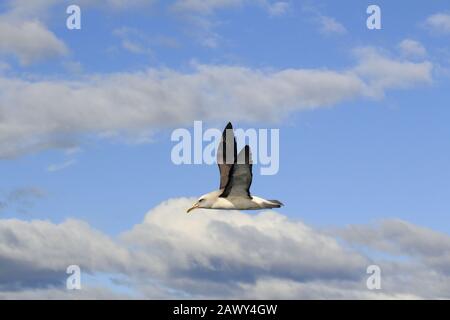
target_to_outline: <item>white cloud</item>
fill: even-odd
[[[277,1],[273,3],[271,3],[267,2],[266,4],[268,13],[273,16],[281,16],[285,14],[290,8],[290,3],[286,1]]]
[[[6,5],[6,11],[0,17],[0,55],[13,56],[17,57],[20,63],[24,66],[47,59],[64,56],[68,54],[69,50],[62,40],[58,39],[54,33],[49,29],[44,22],[48,20],[53,8],[59,5],[63,6],[64,2],[57,0],[40,0],[36,1],[18,0],[10,0]],[[95,0],[82,0],[77,3],[81,8],[92,6],[117,10],[131,9],[152,4],[155,0],[109,0],[105,1]]]
[[[173,9],[179,12],[197,13],[204,14],[211,14],[216,10],[221,9],[240,6],[244,4],[245,0],[177,0],[173,6]]]
[[[81,153],[82,152],[83,152],[82,148],[78,147],[70,147],[64,150],[65,155],[69,156]]]
[[[126,50],[132,53],[139,54],[145,53],[145,49],[139,44],[128,40],[123,40],[122,43],[122,47]]]
[[[319,233],[299,222],[293,222],[281,215],[271,212],[251,216],[238,212],[221,213],[200,211],[193,215],[188,215],[184,212],[193,199],[176,199],[165,202],[148,213],[143,223],[124,233],[119,240],[114,240],[93,229],[81,221],[71,220],[58,224],[42,221],[0,220],[0,258],[3,268],[0,274],[0,291],[10,292],[13,288],[26,291],[33,289],[58,288],[58,284],[62,286],[67,265],[78,264],[83,272],[94,273],[104,272],[124,275],[130,279],[128,283],[136,286],[136,290],[146,295],[160,291],[159,296],[178,291],[194,296],[208,295],[203,290],[219,288],[221,292],[240,290],[240,284],[253,283],[257,278],[269,275],[300,281],[319,278],[331,279],[336,278],[351,279],[359,277],[358,272],[366,264],[366,259],[345,249],[335,239]],[[171,289],[164,293],[162,287]],[[21,283],[23,287],[17,287],[17,283]]]
[[[47,18],[51,9],[59,5],[60,5],[65,9],[64,5],[66,6],[73,4],[69,1],[53,0],[36,0],[32,1],[26,0],[7,0],[8,15],[17,18],[26,19],[38,17],[41,18]],[[108,9],[117,10],[132,9],[151,5],[157,1],[155,0],[79,0],[76,4],[83,8],[91,6],[97,7],[108,10]]]
[[[303,5],[302,10],[304,13],[306,19],[310,19],[310,21],[314,23],[318,28],[319,32],[325,35],[342,35],[347,33],[345,26],[339,22],[333,17],[322,14],[316,7],[308,5]]]
[[[79,134],[108,132],[137,133],[163,127],[186,125],[199,118],[203,120],[277,121],[296,111],[330,106],[352,99],[364,97],[382,97],[388,89],[406,88],[431,82],[432,63],[426,61],[419,63],[395,60],[382,55],[377,50],[365,48],[357,51],[358,63],[353,67],[340,71],[321,69],[301,69],[263,70],[234,66],[196,65],[191,72],[183,72],[167,69],[149,69],[142,72],[120,73],[88,76],[81,81],[29,80],[0,76],[0,157],[8,157],[48,148],[71,148]]]
[[[63,170],[77,163],[75,159],[70,159],[63,162],[64,163],[53,164],[49,165],[46,170],[49,172],[54,172]]]
[[[322,15],[317,16],[317,20],[319,24],[319,31],[324,34],[345,34],[347,31],[345,27],[335,19],[335,18]]]
[[[114,30],[113,33],[114,35],[120,38],[122,48],[127,51],[136,54],[151,54],[152,50],[149,47],[150,42],[148,38],[138,30],[136,29],[126,27],[122,27]]]
[[[217,48],[223,40],[221,36],[215,32],[215,27],[221,23],[215,15],[220,10],[236,8],[241,8],[247,6],[256,6],[267,12],[271,16],[281,16],[289,10],[290,6],[289,2],[285,1],[253,0],[178,0],[170,7],[172,11],[178,14],[186,20],[190,24],[189,33],[201,45],[210,48]]]
[[[402,54],[403,55],[407,57],[415,57],[422,58],[426,56],[427,55],[427,51],[423,45],[419,42],[411,39],[404,39],[404,40],[400,42],[398,46]]]
[[[68,72],[72,74],[79,75],[83,72],[83,68],[82,64],[78,61],[64,61],[62,65]]]
[[[113,35],[117,37],[121,40],[121,44],[122,48],[132,53],[139,54],[152,54],[152,47],[161,47],[172,48],[172,49],[181,47],[177,39],[169,36],[159,35],[155,35],[151,36],[142,32],[138,29],[127,27],[121,27],[113,30]]]
[[[405,300],[420,299],[420,297],[413,293],[386,293],[383,291],[369,291],[365,286],[365,279],[359,282],[341,281],[314,281],[303,283],[290,280],[273,278],[258,279],[254,284],[242,284],[243,299],[303,299],[355,299],[362,300],[373,299],[378,300],[401,299]]]
[[[5,15],[11,18],[23,20],[37,17],[42,18],[46,16],[50,7],[62,2],[59,0],[38,0],[34,1],[20,0],[5,0],[7,10]]]
[[[431,62],[427,61],[418,63],[407,61],[395,60],[383,55],[377,50],[373,48],[360,48],[355,50],[355,54],[359,57],[360,63],[355,67],[355,71],[361,78],[366,79],[368,86],[368,90],[367,95],[371,93],[377,96],[382,96],[387,89],[409,88],[415,85],[427,83],[429,85],[432,81],[432,74],[433,66]]]
[[[394,219],[385,221],[382,226],[354,226],[334,232],[339,238],[315,229],[273,211],[250,214],[234,211],[227,212],[200,210],[189,215],[185,211],[194,199],[170,199],[150,211],[142,222],[115,239],[105,235],[81,221],[71,220],[59,224],[43,221],[0,220],[0,260],[2,267],[0,274],[0,298],[78,298],[64,291],[67,265],[77,264],[88,279],[103,273],[116,275],[115,282],[129,289],[133,297],[152,298],[207,298],[307,299],[314,298],[385,299],[450,298],[448,249],[450,245],[450,236]],[[366,266],[375,263],[382,268],[382,290],[369,291],[366,287]],[[408,258],[398,261],[381,258],[370,258],[367,250],[360,250],[361,243],[369,248]],[[113,298],[116,294],[107,287],[97,287],[84,293],[86,298],[98,296]],[[344,240],[357,246],[352,249]]]
[[[176,11],[186,13],[211,14],[219,10],[229,8],[233,8],[240,7],[246,5],[256,5],[261,7],[265,9],[269,14],[274,15],[279,15],[283,14],[288,10],[289,6],[289,2],[285,1],[256,0],[255,0],[178,0],[173,4],[173,9]]]
[[[224,213],[209,211],[200,211],[193,215],[188,215],[184,212],[193,199],[174,199],[163,203],[147,214],[143,222],[121,236],[126,243],[137,245],[145,252],[152,252],[153,258],[162,262],[166,273],[189,276],[193,271],[220,273],[223,282],[240,276],[249,281],[256,277],[268,275],[275,273],[282,277],[297,279],[313,279],[317,277],[332,278],[337,274],[343,278],[353,278],[355,273],[368,261],[364,258],[348,252],[333,239],[319,233],[300,222],[289,221],[286,217],[274,212],[265,212],[255,215],[250,215],[236,211]],[[152,237],[148,236],[150,230]]]
[[[16,21],[0,18],[0,54],[17,56],[22,65],[27,65],[35,62],[53,57],[62,56],[67,54],[68,50],[64,43],[61,41],[39,21]]]
[[[430,16],[426,19],[425,24],[429,29],[437,34],[449,34],[450,32],[450,14],[442,13],[437,13]]]

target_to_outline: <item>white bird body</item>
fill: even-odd
[[[267,200],[260,197],[250,195],[250,186],[252,182],[252,164],[250,148],[248,145],[237,154],[236,145],[231,123],[228,123],[223,133],[221,143],[218,150],[218,162],[221,179],[220,180],[220,189],[203,195],[192,207],[187,210],[188,213],[196,208],[230,210],[253,210],[278,208],[284,204],[277,200]],[[231,163],[226,154],[233,155]]]
[[[250,198],[239,196],[229,196],[225,198],[220,196],[225,190],[221,189],[220,190],[214,191],[204,195],[199,199],[204,199],[204,203],[199,204],[198,208],[216,209],[227,210],[258,210],[266,208],[277,208],[281,205],[276,201],[275,202],[261,198],[262,197],[252,196]]]

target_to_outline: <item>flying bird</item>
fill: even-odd
[[[237,148],[232,125],[229,121],[223,132],[217,153],[217,159],[220,175],[220,181],[219,190],[208,193],[200,197],[192,207],[187,210],[188,213],[197,208],[210,209],[237,210],[251,210],[279,208],[283,205],[279,200],[267,200],[250,194],[250,188],[252,181],[252,157],[250,148],[247,144],[237,155]]]

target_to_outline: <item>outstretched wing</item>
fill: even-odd
[[[217,152],[217,161],[219,169],[220,175],[220,189],[224,189],[228,182],[231,170],[233,166],[236,161],[237,155],[237,148],[236,141],[234,136],[232,124],[229,122],[223,131],[222,136]]]
[[[223,192],[220,197],[236,196],[243,197],[247,197],[251,199],[250,191],[250,187],[252,182],[252,157],[250,147],[247,145],[242,149],[237,157],[237,163],[232,167],[229,180]]]

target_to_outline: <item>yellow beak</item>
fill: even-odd
[[[187,214],[188,213],[193,210],[199,207],[199,204],[197,203],[195,203],[192,207],[187,210]]]

